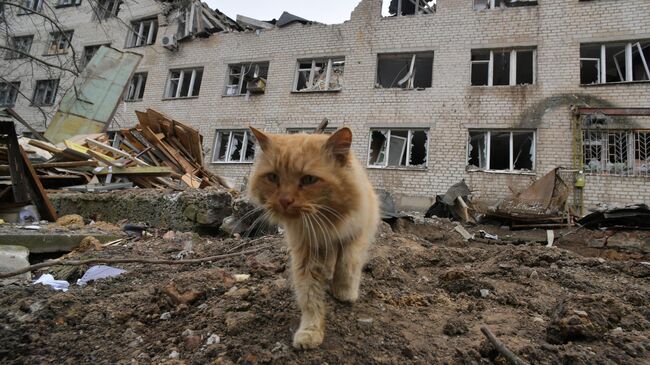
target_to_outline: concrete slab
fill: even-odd
[[[29,255],[29,251],[26,247],[14,245],[4,245],[0,247],[0,272],[9,272],[28,267],[30,264],[28,260]],[[26,273],[14,277],[0,280],[0,285],[4,285],[23,280],[31,280],[31,273]]]

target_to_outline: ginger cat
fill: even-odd
[[[268,134],[251,127],[261,149],[258,155],[249,180],[248,194],[254,202],[265,208],[270,221],[283,226],[290,254],[293,284],[302,315],[299,328],[294,335],[293,346],[299,349],[317,348],[323,342],[325,309],[324,297],[325,287],[329,281],[331,294],[337,299],[344,302],[353,302],[358,299],[361,274],[369,245],[374,239],[379,222],[379,208],[378,199],[363,167],[350,151],[352,134],[349,128],[341,128],[330,136],[321,134],[304,134],[282,135]]]

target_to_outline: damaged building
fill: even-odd
[[[331,127],[350,126],[354,134],[353,151],[366,166],[375,187],[393,192],[401,208],[425,208],[450,186],[464,178],[476,196],[498,199],[525,188],[533,180],[560,166],[570,177],[583,170],[587,178],[582,194],[586,208],[601,203],[633,204],[650,200],[650,112],[650,99],[650,2],[643,0],[614,1],[596,0],[439,0],[435,1],[387,0],[389,15],[382,16],[382,0],[361,0],[346,23],[326,25],[286,13],[271,22],[239,16],[234,20],[200,2],[61,0],[30,0],[19,10],[5,5],[3,13],[11,25],[11,34],[3,48],[0,105],[12,108],[38,131],[44,130],[74,76],[47,72],[24,61],[27,53],[49,60],[73,60],[82,69],[102,44],[143,55],[117,110],[110,131],[134,126],[137,122],[135,111],[152,108],[189,123],[205,137],[203,148],[208,152],[207,167],[244,185],[255,155],[255,141],[246,126],[281,133],[313,130],[326,117]],[[55,13],[64,27],[54,30],[41,24],[38,15],[26,11]]]

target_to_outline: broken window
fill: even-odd
[[[580,63],[581,71],[580,76],[581,84],[591,84],[625,82],[642,81],[650,81],[650,41],[634,41],[636,42],[601,44],[582,44],[580,50]]]
[[[469,130],[467,163],[470,170],[476,169],[498,171],[530,171],[534,170],[535,153],[535,133],[532,131],[485,130],[473,131]]]
[[[376,87],[381,88],[402,88],[407,89],[431,87],[432,83],[433,52],[427,52],[425,53],[380,54],[378,57],[377,76]]]
[[[127,39],[127,43],[126,47],[129,48],[137,47],[154,44],[155,43],[158,29],[158,23],[157,18],[151,18],[149,19],[139,20],[132,23],[131,26],[130,33]]]
[[[147,73],[135,73],[131,79],[127,92],[125,96],[125,101],[137,101],[142,100],[144,93],[147,77]]]
[[[536,77],[536,48],[530,48],[526,49],[484,50],[471,50],[471,84],[475,86],[516,85],[521,85],[534,84]]]
[[[28,35],[30,36],[12,37],[10,41],[12,48],[18,52],[14,52],[10,51],[6,53],[6,59],[15,59],[27,57],[30,52],[31,47],[33,40],[33,35]]]
[[[53,55],[67,53],[67,51],[70,46],[73,34],[73,31],[66,31],[64,32],[56,32],[50,34],[50,41],[49,46],[47,51],[47,55]]]
[[[32,104],[36,106],[42,106],[53,105],[55,100],[59,79],[50,79],[48,80],[39,80],[36,82],[36,86],[34,90],[34,94],[32,100]]]
[[[97,45],[85,46],[83,52],[81,66],[83,69],[87,65],[101,46],[106,45],[104,46],[108,46],[111,44],[99,44],[101,45]]]
[[[20,9],[21,10],[17,13],[21,15],[24,14],[29,14],[32,12],[40,12],[42,9],[43,4],[43,0],[23,0],[22,5],[26,8],[30,10]]]
[[[165,95],[165,98],[197,97],[199,94],[202,78],[203,68],[192,68],[194,69],[171,70],[167,84]]]
[[[94,8],[95,18],[97,20],[103,20],[107,19],[111,17],[116,17],[120,10],[122,4],[122,0],[97,0]]]
[[[9,83],[5,82],[0,82],[0,106],[5,107],[10,107],[14,106],[16,99],[17,99],[18,91],[20,87],[20,82],[13,82]]]
[[[338,91],[342,89],[344,68],[346,60],[342,57],[340,58],[311,59],[305,60],[299,60],[294,85],[294,91],[308,92],[315,91]]]
[[[258,63],[250,63],[229,65],[229,71],[228,82],[225,89],[225,95],[227,96],[246,95],[249,91],[253,94],[264,93],[268,74],[269,62],[262,62]]]
[[[403,167],[426,168],[428,152],[428,130],[394,129],[377,129],[371,131],[369,146],[369,152],[368,163],[370,167]]]
[[[389,0],[388,13],[392,16],[403,16],[421,14],[431,14],[435,13],[436,9],[436,0]]]
[[[246,130],[218,130],[216,135],[212,161],[214,163],[248,163],[253,162],[254,158],[255,142],[254,137]]]
[[[79,5],[81,4],[81,0],[57,0],[56,5],[57,8],[62,7],[72,6]]]
[[[650,176],[650,131],[644,130],[619,130],[585,129],[583,133],[583,168],[585,172],[599,174],[629,176]]]
[[[530,6],[537,5],[537,0],[473,0],[473,10],[480,10],[493,9],[505,7],[509,7]]]

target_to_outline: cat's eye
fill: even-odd
[[[276,184],[279,182],[279,178],[277,174],[273,173],[270,173],[266,175],[266,179],[270,182]]]
[[[301,178],[300,183],[302,186],[309,185],[316,183],[319,179],[317,177],[310,175],[306,175]]]

